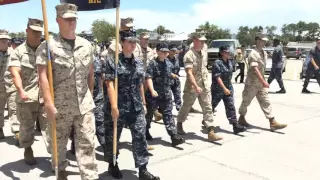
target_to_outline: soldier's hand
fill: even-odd
[[[177,79],[179,77],[175,74],[174,74],[171,76],[175,79]]]
[[[143,105],[145,116],[147,113],[147,109],[145,104]]]
[[[45,108],[47,115],[47,120],[52,121],[55,119],[57,112],[58,114],[56,107],[52,104],[45,104]]]
[[[230,90],[226,88],[225,90],[224,88],[224,94],[228,96],[231,94]]]
[[[23,90],[19,92],[20,97],[22,101],[26,101],[30,98],[28,98],[25,91]]]
[[[111,108],[111,115],[114,121],[117,121],[119,117],[119,111],[117,107],[113,108]]]
[[[263,84],[264,89],[265,88],[269,88],[269,86],[270,86],[268,82],[264,81]]]
[[[151,93],[152,97],[158,97],[158,94],[154,89]]]
[[[315,66],[315,70],[319,70],[319,66]]]
[[[200,94],[202,92],[202,88],[201,88],[197,86],[195,87],[194,87],[197,93]]]

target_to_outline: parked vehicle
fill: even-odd
[[[286,56],[288,59],[291,58],[293,58],[300,59],[302,55],[301,49],[298,47],[287,47]]]

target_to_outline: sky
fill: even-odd
[[[189,33],[193,32],[199,25],[208,21],[212,24],[217,25],[222,28],[230,29],[232,33],[236,33],[239,26],[244,25],[251,27],[258,25],[266,26],[271,25],[277,26],[279,32],[283,24],[295,23],[301,20],[308,22],[315,22],[320,23],[318,1],[316,0],[163,0],[159,1],[153,0],[121,0],[120,9],[120,18],[130,17],[134,18],[135,28],[143,28],[153,30],[159,25],[162,25],[176,33],[180,33],[184,32]],[[0,6],[0,29],[6,29],[12,32],[19,32],[25,30],[28,18],[37,18],[42,19],[41,0],[30,0],[23,3]],[[82,12],[78,12],[78,18],[77,33],[86,30],[90,30],[92,22],[97,19],[104,19],[111,23],[115,23],[115,10],[98,10],[100,11]],[[58,32],[58,27],[55,21],[56,12],[54,7],[59,3],[59,0],[48,0],[46,5],[47,11],[49,31]]]

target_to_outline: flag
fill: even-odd
[[[0,0],[0,5],[4,5],[8,4],[19,3],[24,2],[29,0]]]
[[[61,3],[67,3],[74,4],[78,6],[78,11],[92,11],[106,9],[111,9],[119,7],[120,4],[120,0],[60,0]]]

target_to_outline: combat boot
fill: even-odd
[[[19,132],[16,132],[15,135],[15,142],[16,140],[15,145],[18,147],[20,147],[19,138]]]
[[[36,131],[41,132],[40,124],[38,120],[36,122]]]
[[[157,110],[155,110],[154,113],[155,121],[161,121],[159,120],[163,119],[163,115]]]
[[[142,169],[139,169],[139,180],[160,180],[160,178],[156,176],[155,176],[149,172],[146,168]]]
[[[73,139],[71,142],[71,146],[70,150],[71,154],[75,155],[75,143]]]
[[[149,151],[151,151],[155,149],[153,146],[149,145],[147,147],[148,152]]]
[[[4,139],[5,137],[3,130],[3,128],[0,128],[0,139]]]
[[[284,94],[286,93],[286,92],[285,88],[281,88],[280,90],[275,93]]]
[[[243,125],[241,126],[248,127],[246,128],[253,126],[246,121],[245,116],[241,115],[240,116],[238,122],[238,124]]]
[[[67,172],[63,170],[59,171],[58,172],[58,179],[56,180],[68,180],[67,177]]]
[[[307,93],[307,94],[311,93],[307,88],[303,88],[302,91],[302,93]]]
[[[113,178],[117,179],[121,179],[123,176],[120,170],[119,169],[118,164],[117,162],[115,166],[114,166],[112,161],[110,162],[109,163],[108,172]]]
[[[283,124],[276,122],[277,121],[273,118],[272,118],[268,120],[270,121],[270,127],[271,131],[273,131],[286,128],[287,126],[287,124]]]
[[[182,144],[186,141],[184,139],[177,134],[173,135],[172,134],[171,139],[172,143],[171,143],[173,147],[175,147],[180,144]]]
[[[177,130],[178,134],[183,135],[185,135],[186,134],[184,130],[183,131],[183,126],[181,122],[177,122]]]
[[[212,127],[207,128],[209,129],[208,136],[208,140],[211,141],[218,141],[223,139],[223,138],[215,134],[214,129],[214,127],[210,126]]]
[[[27,147],[29,148],[25,148],[24,156],[24,160],[26,164],[32,166],[32,165],[36,165],[37,163],[36,159],[34,158],[33,151],[31,147]]]
[[[147,129],[146,132],[146,140],[148,141],[152,141],[153,139],[153,137],[151,135],[149,131],[149,129]]]
[[[246,128],[238,123],[234,123],[236,124],[233,124],[233,130],[234,134],[238,134],[238,133],[246,131]]]

